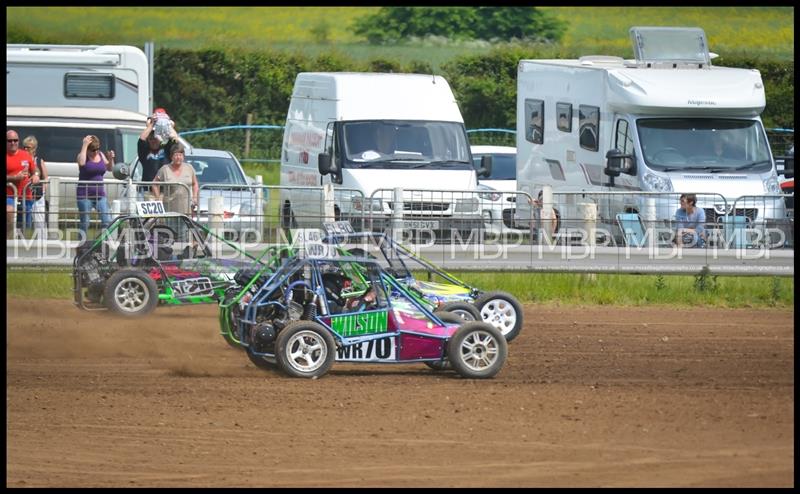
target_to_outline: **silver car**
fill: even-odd
[[[194,168],[200,188],[200,194],[197,211],[192,214],[200,224],[207,224],[209,220],[209,205],[211,197],[221,197],[224,235],[228,239],[259,239],[262,232],[267,195],[251,178],[246,176],[240,163],[233,153],[228,151],[191,147],[186,149],[185,161]],[[141,180],[141,167],[137,157],[133,165],[132,174],[134,181]]]

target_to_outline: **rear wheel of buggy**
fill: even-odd
[[[290,323],[279,332],[276,341],[276,355],[279,368],[288,375],[294,377],[311,378],[320,377],[327,373],[334,361],[336,345],[333,337],[322,325],[311,321],[301,320]]]
[[[480,321],[481,317],[480,313],[476,306],[470,303],[458,301],[453,301],[442,304],[435,312],[437,313],[446,312],[454,314],[460,317],[463,322],[474,321]]]
[[[135,269],[122,269],[112,274],[108,279],[105,286],[103,299],[108,308],[117,314],[127,317],[135,317],[147,315],[154,310],[158,303],[158,291],[155,281],[143,271]]]
[[[503,335],[508,343],[519,335],[523,325],[523,313],[522,308],[518,301],[511,295],[505,292],[498,291],[484,293],[475,300],[474,304],[478,309],[480,315],[479,320],[490,324],[499,330]]]
[[[502,367],[507,357],[507,342],[498,329],[484,322],[469,322],[462,325],[449,341],[447,345],[448,360],[459,375],[463,377],[477,379],[490,378],[497,374]]]

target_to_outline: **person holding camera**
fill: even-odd
[[[115,155],[113,150],[108,150],[107,155],[100,151],[100,139],[92,134],[84,137],[81,150],[76,158],[79,166],[79,182],[77,187],[76,196],[80,217],[79,227],[85,239],[87,235],[91,210],[96,209],[100,215],[102,228],[106,228],[111,223],[111,216],[103,182],[106,171],[110,171],[113,166]]]
[[[178,137],[173,125],[170,125],[169,137],[165,140],[160,136],[156,134],[155,128],[158,118],[155,114],[147,118],[145,128],[139,137],[137,144],[137,153],[142,169],[141,182],[153,182],[159,170],[170,161],[169,155],[170,147],[178,142]],[[152,200],[151,186],[147,185],[139,185],[138,190],[140,200]]]

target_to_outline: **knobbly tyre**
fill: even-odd
[[[499,330],[481,321],[463,322],[451,314],[431,312],[428,304],[423,304],[374,261],[361,258],[316,258],[295,256],[286,260],[255,292],[238,320],[240,341],[251,361],[260,368],[271,369],[276,366],[291,377],[317,378],[327,373],[335,361],[371,363],[424,363],[433,369],[444,369],[450,364],[459,375],[469,378],[491,378],[499,372],[507,356],[507,342]],[[355,263],[361,265],[366,286],[349,277],[349,267]],[[344,279],[352,282],[336,295],[331,289],[340,283],[331,283],[332,279]]]
[[[522,306],[516,298],[507,292],[499,291],[491,291],[485,292],[464,282],[425,259],[416,255],[384,233],[367,232],[353,233],[351,227],[347,233],[342,233],[346,228],[333,228],[326,225],[329,233],[325,241],[338,245],[339,250],[355,256],[371,256],[371,252],[380,252],[378,259],[388,273],[405,286],[418,302],[428,304],[435,310],[455,313],[467,321],[481,320],[498,328],[508,343],[518,336],[523,326],[523,315]],[[424,273],[426,280],[418,279],[419,272]]]
[[[94,240],[87,240],[78,247],[73,263],[73,281],[74,303],[83,310],[111,310],[117,314],[129,317],[143,316],[151,312],[159,305],[183,305],[216,303],[223,298],[226,289],[233,284],[233,275],[243,267],[257,265],[260,261],[184,214],[164,212],[160,201],[137,202],[137,214],[120,215]],[[215,258],[208,244],[213,241],[225,243],[235,251],[229,258]]]

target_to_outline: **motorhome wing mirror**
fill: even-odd
[[[620,175],[621,171],[621,162],[620,157],[622,154],[618,149],[612,149],[607,152],[606,157],[606,165],[604,169],[605,174],[610,177],[616,177]]]
[[[328,153],[320,153],[318,157],[318,170],[321,175],[326,175],[334,171],[331,168],[332,164],[331,155]]]
[[[631,174],[636,174],[635,163],[632,155],[628,154],[624,154],[620,151],[616,149],[612,149],[607,152],[606,157],[607,161],[604,173],[610,177],[614,177],[618,176],[622,173]]]
[[[489,155],[484,155],[481,159],[481,166],[478,172],[478,177],[490,177],[491,175],[493,163],[493,157]]]

